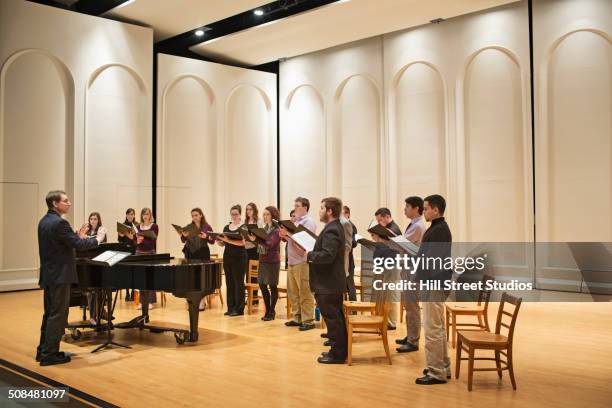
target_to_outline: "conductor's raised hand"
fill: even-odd
[[[79,237],[82,239],[88,238],[87,237],[87,233],[89,230],[89,225],[88,223],[84,223],[80,228],[78,232]]]

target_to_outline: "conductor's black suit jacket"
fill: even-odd
[[[326,224],[326,225],[316,241],[313,251],[308,253],[309,273],[309,281],[311,290],[316,294],[342,294],[346,289],[346,281],[344,265],[344,257],[345,243],[344,230],[338,218],[337,219]]]
[[[49,210],[45,216],[41,219],[38,225],[38,234],[40,265],[40,271],[39,286],[43,288],[52,285],[77,283],[78,281],[75,265],[75,259],[74,250],[86,250],[99,246],[96,238],[81,239],[72,229],[68,221],[64,219],[55,211]]]

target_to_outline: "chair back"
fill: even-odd
[[[383,323],[384,327],[386,327],[388,319],[389,310],[390,308],[388,300],[389,294],[387,289],[383,289],[385,290],[376,291],[375,302],[376,305],[375,310],[375,315],[383,317]],[[381,274],[380,277],[381,282],[384,284],[384,274]]]
[[[486,274],[484,275],[483,276],[482,281],[483,289],[479,291],[478,300],[477,304],[480,306],[484,303],[484,311],[485,315],[487,314],[490,297],[492,292],[493,291],[489,289],[485,289],[486,287],[486,282],[488,281],[492,281],[494,280],[492,276]]]
[[[258,277],[258,273],[259,261],[257,260],[249,260],[248,262],[247,279],[247,283],[254,283],[252,278],[256,278]]]
[[[505,335],[508,339],[509,344],[512,344],[513,335],[518,314],[522,302],[522,298],[517,298],[505,292],[502,295],[501,301],[499,307],[496,323],[495,333]],[[507,330],[507,334],[501,333],[502,327]],[[507,309],[513,309],[510,311]]]

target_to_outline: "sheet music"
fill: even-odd
[[[405,251],[410,255],[415,255],[417,254],[419,250],[419,246],[411,242],[404,237],[405,236],[399,235],[401,236],[391,237],[390,240],[392,241]]]
[[[106,251],[91,260],[95,261],[107,263],[109,266],[113,266],[122,260],[131,255],[132,254],[128,252],[112,251]]]
[[[303,249],[309,252],[313,250],[316,240],[309,234],[305,231],[301,231],[292,235],[291,239]]]

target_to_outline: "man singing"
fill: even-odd
[[[342,207],[342,203],[340,199],[332,197],[322,199],[319,213],[320,221],[326,224],[321,233],[318,237],[312,251],[307,253],[307,260],[310,266],[310,288],[314,291],[317,304],[327,325],[328,335],[331,346],[331,351],[322,353],[317,362],[325,364],[343,364],[347,356],[347,334],[345,321],[342,309],[343,299],[343,293],[346,288],[346,278],[344,264],[345,257],[344,253],[345,243],[344,230],[339,220]]]

